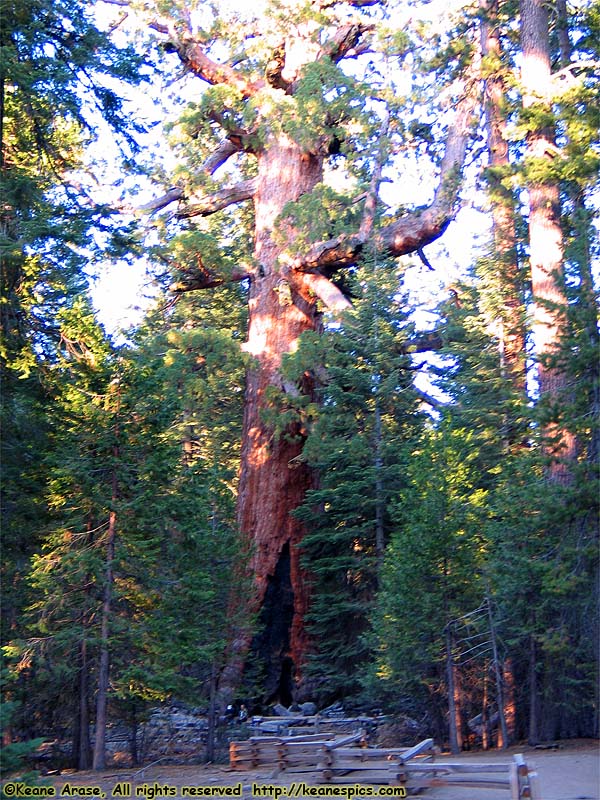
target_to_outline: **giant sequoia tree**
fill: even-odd
[[[308,601],[307,579],[299,559],[304,526],[289,513],[300,505],[314,478],[300,458],[304,432],[295,426],[276,437],[267,413],[273,388],[295,393],[296,387],[286,386],[280,370],[282,356],[295,349],[301,333],[320,328],[323,308],[339,312],[350,304],[336,278],[357,263],[366,249],[394,257],[416,251],[441,236],[456,211],[456,196],[471,125],[473,102],[469,86],[463,82],[452,91],[455,110],[450,126],[439,126],[445,145],[437,188],[429,205],[412,211],[397,210],[376,221],[381,174],[394,142],[403,140],[402,105],[380,72],[385,61],[398,64],[408,50],[406,35],[393,28],[377,0],[317,1],[309,3],[269,3],[260,18],[222,15],[211,23],[188,9],[153,20],[152,27],[164,36],[164,49],[176,55],[187,72],[205,83],[200,101],[187,109],[184,132],[192,169],[177,176],[179,183],[146,208],[152,212],[178,201],[175,217],[182,220],[206,216],[245,202],[251,203],[252,249],[246,264],[215,254],[215,241],[187,256],[176,291],[206,289],[228,280],[249,280],[247,351],[249,355],[238,505],[239,528],[252,545],[251,568],[255,578],[254,614],[259,611],[265,597],[278,593],[276,575],[288,575],[293,599],[288,648],[298,676],[307,647],[304,619]],[[237,683],[251,636],[247,630],[237,632],[222,687]],[[324,182],[331,164],[341,166],[350,178],[345,192],[336,192]]]

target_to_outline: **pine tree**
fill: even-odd
[[[89,284],[85,272],[112,228],[126,233],[101,203],[93,201],[86,189],[83,147],[95,137],[98,112],[103,113],[107,123],[132,145],[130,122],[122,112],[122,100],[109,84],[116,78],[138,83],[140,62],[132,48],[119,49],[93,25],[87,5],[77,0],[6,2],[2,3],[2,29],[0,33],[0,185],[3,201],[0,229],[0,306],[3,451],[2,515],[5,556],[3,567],[3,590],[11,593],[2,604],[4,637],[17,635],[19,612],[27,601],[23,580],[29,557],[39,543],[38,533],[46,521],[43,462],[52,449],[52,403],[61,390],[53,381],[53,370],[67,341],[61,339],[61,316],[83,301]]]

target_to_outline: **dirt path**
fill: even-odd
[[[102,773],[81,772],[52,777],[53,784],[56,788],[56,797],[77,797],[94,787],[107,798],[140,798],[144,800],[155,800],[167,797],[191,797],[206,796],[205,788],[230,787],[230,796],[257,797],[276,797],[275,791],[261,789],[253,794],[252,787],[289,786],[291,782],[287,777],[270,770],[234,772],[223,766],[168,766],[157,764],[136,771],[129,769],[110,770]],[[535,750],[526,746],[511,748],[508,752],[466,753],[456,757],[442,756],[438,760],[510,763],[514,753],[523,753],[529,766],[538,772],[543,800],[600,800],[600,744],[592,739],[564,743],[559,750]],[[508,790],[444,788],[431,789],[419,796],[426,800],[511,800]]]
[[[528,747],[514,747],[504,753],[495,751],[473,754],[462,754],[456,757],[448,757],[448,761],[491,762],[509,763],[514,753],[522,753],[530,769],[538,773],[542,796],[542,800],[600,800],[600,754],[599,743],[590,740],[566,744],[558,750],[538,750]],[[441,788],[423,794],[423,800],[487,800],[507,800],[509,796],[508,792],[500,790],[462,789],[458,792],[456,788]]]

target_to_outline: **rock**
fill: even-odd
[[[279,716],[286,717],[293,716],[293,713],[289,711],[286,707],[279,703],[278,703],[273,706],[274,715]]]

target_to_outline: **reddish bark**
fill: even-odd
[[[277,261],[283,249],[273,236],[273,228],[285,204],[312,190],[322,176],[321,159],[304,154],[299,146],[287,139],[283,138],[272,143],[259,158],[259,171],[255,201],[256,220],[255,253],[262,277],[257,277],[251,284],[249,303],[249,331],[245,349],[255,360],[247,375],[238,505],[238,520],[241,532],[252,546],[250,569],[254,583],[254,591],[248,612],[257,614],[263,602],[269,579],[273,575],[285,546],[289,544],[291,585],[294,599],[294,613],[291,627],[289,655],[295,664],[297,680],[301,678],[300,671],[308,642],[303,618],[309,602],[306,575],[300,564],[300,545],[304,532],[302,524],[290,515],[303,502],[306,491],[313,486],[310,469],[303,463],[295,460],[301,454],[304,440],[301,432],[296,426],[277,436],[266,416],[270,409],[269,389],[283,389],[280,367],[283,355],[294,350],[303,332],[317,329],[319,317],[315,298],[305,287],[301,276],[288,271],[283,278]],[[221,692],[238,684],[252,633],[248,629],[239,631],[230,662],[221,682]]]
[[[563,271],[564,248],[560,217],[559,187],[548,171],[548,177],[542,177],[541,167],[555,156],[554,131],[552,127],[533,127],[528,136],[527,157],[536,167],[536,176],[528,182],[529,206],[529,237],[532,290],[534,301],[534,316],[533,329],[538,357],[538,376],[540,397],[550,409],[554,419],[545,425],[545,449],[552,462],[548,476],[556,483],[565,484],[571,481],[571,465],[576,457],[575,437],[559,422],[561,408],[568,399],[569,393],[566,370],[557,358],[562,340],[567,331],[567,301]],[[524,108],[548,111],[552,101],[551,93],[552,77],[550,56],[548,11],[542,0],[521,0],[521,41],[523,60],[522,71]]]
[[[516,731],[516,692],[514,670],[512,659],[508,658],[504,663],[503,675],[504,695],[504,712],[508,736],[508,743],[515,741]]]

